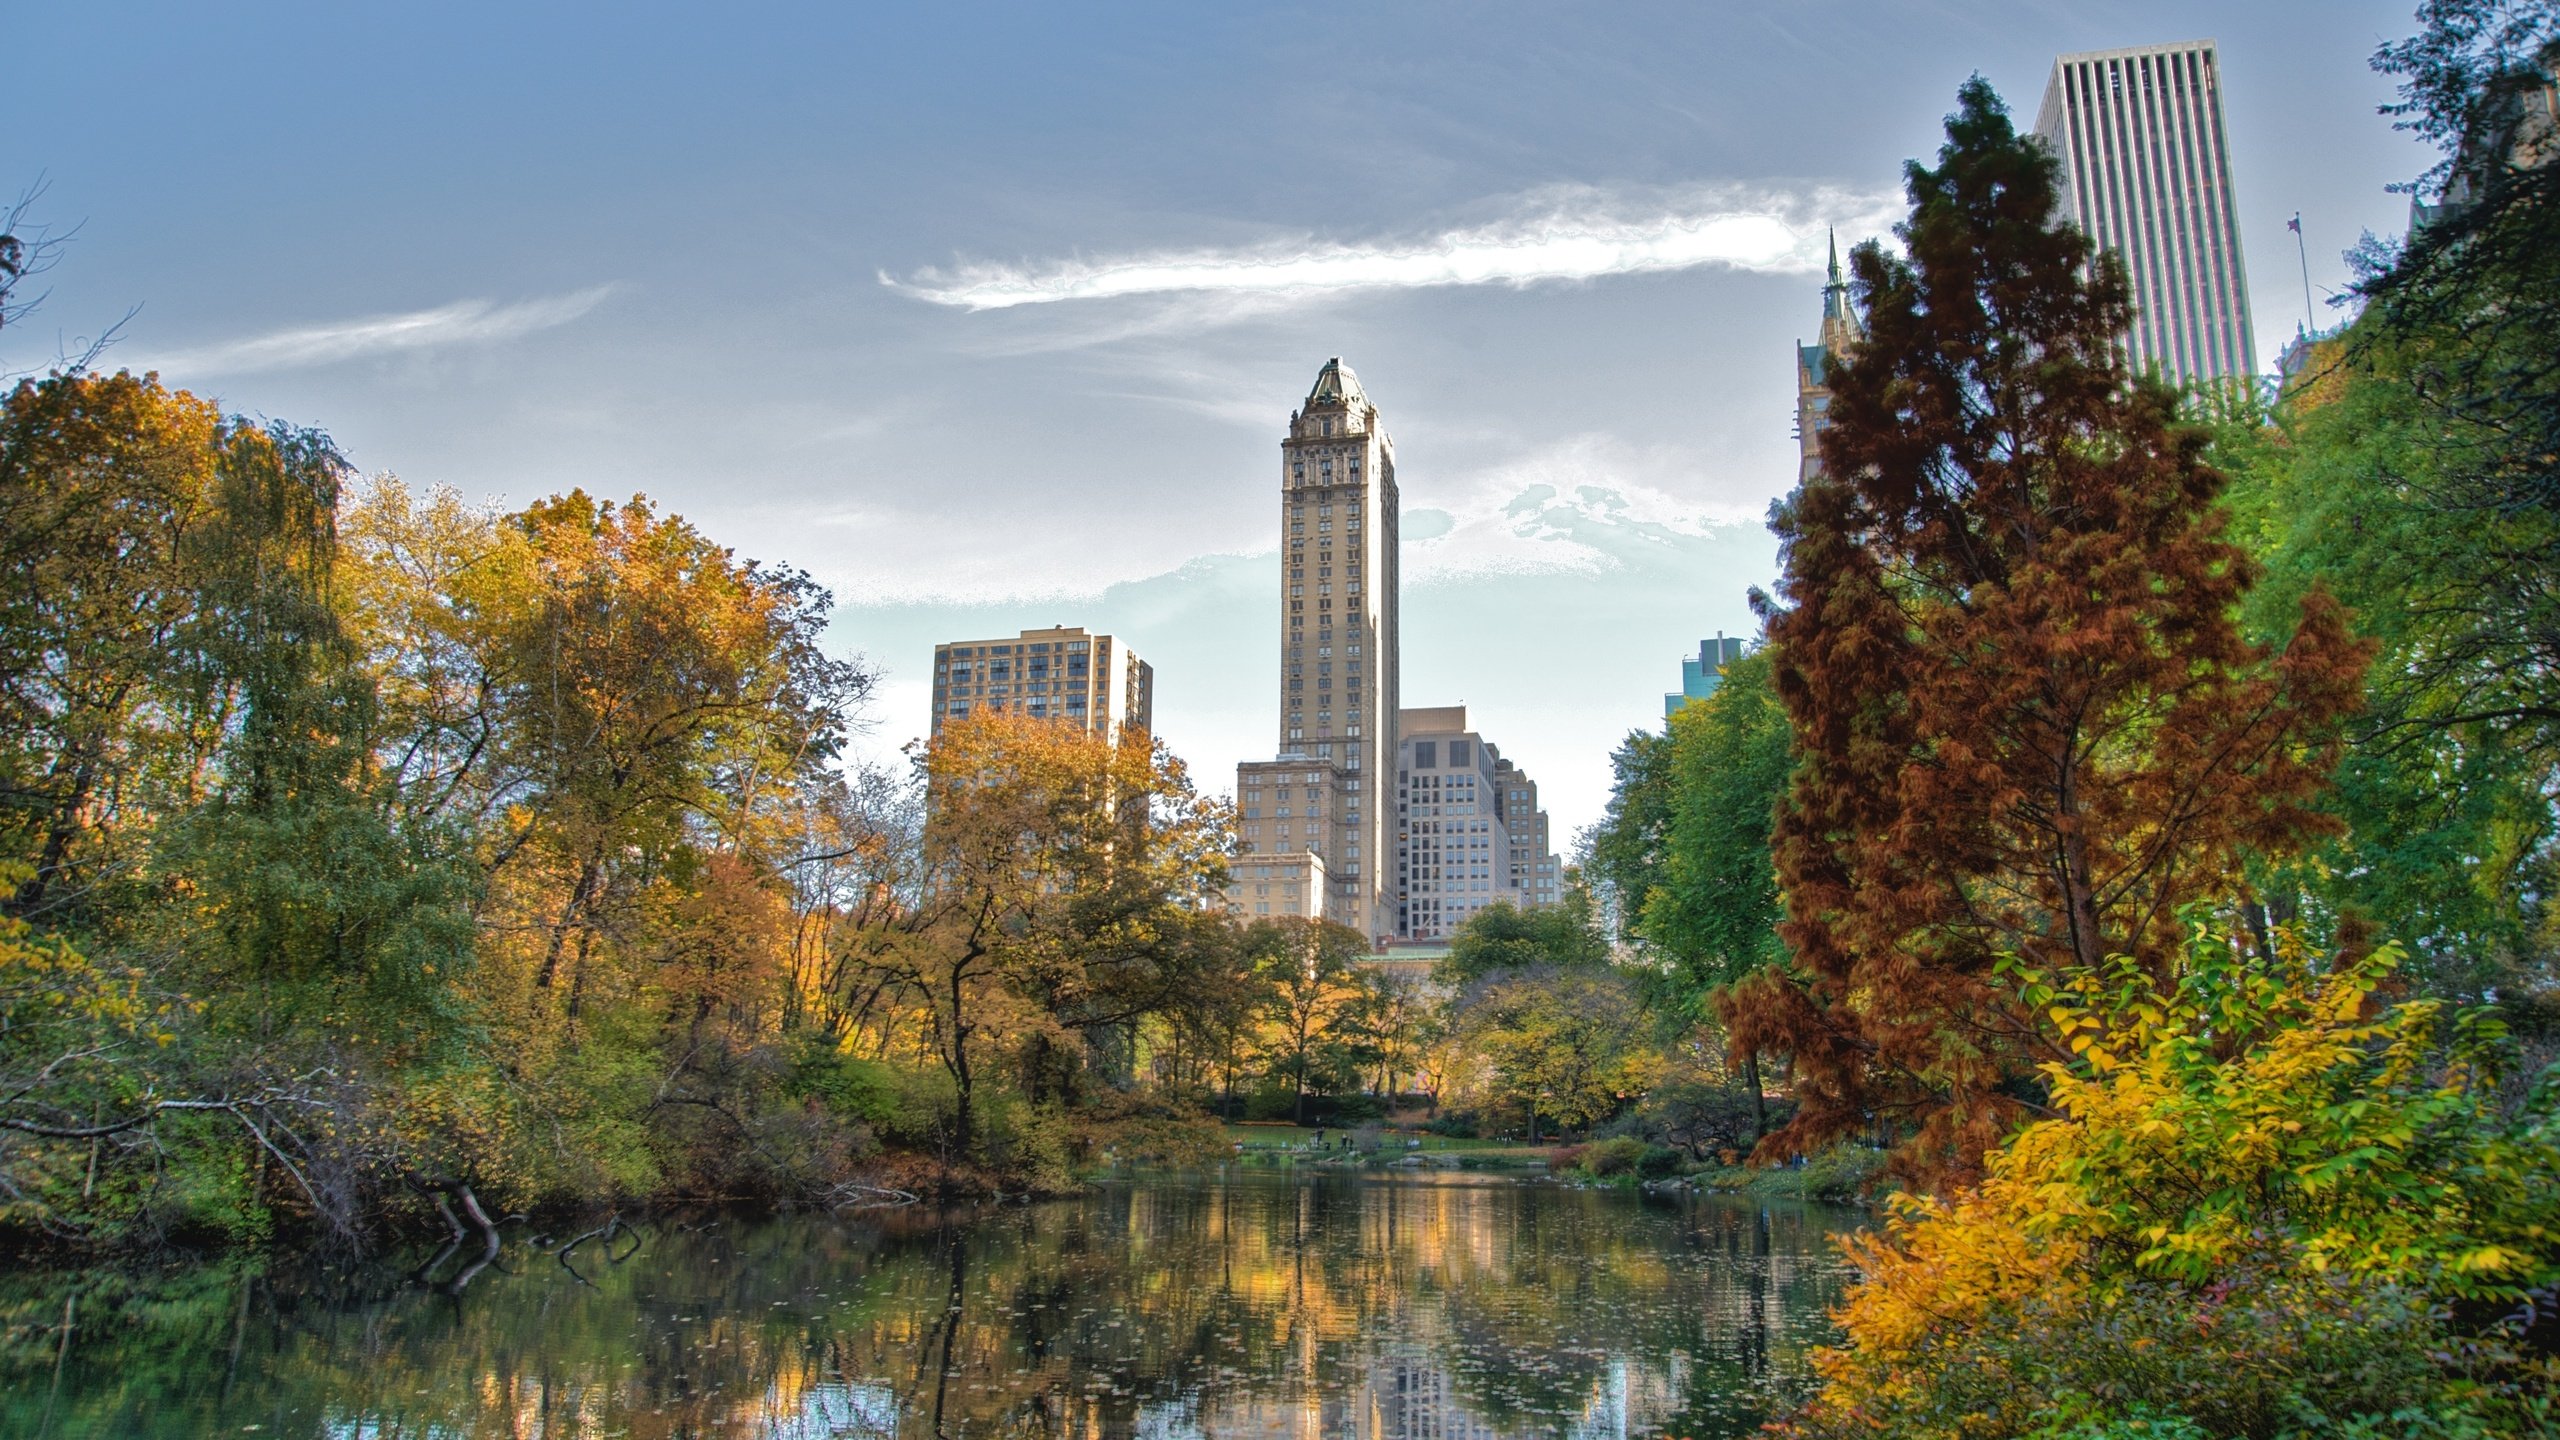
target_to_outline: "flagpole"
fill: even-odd
[[[2306,334],[2314,333],[2318,330],[2307,266],[2307,245],[2304,239],[2299,210],[2288,225],[2296,235],[2306,306]]]

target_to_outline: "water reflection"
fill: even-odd
[[[1768,1382],[1798,1375],[1845,1277],[1826,1240],[1842,1220],[1817,1211],[1711,1197],[1681,1202],[1456,1176],[1392,1181],[1260,1177],[1119,1185],[1074,1202],[946,1215],[662,1228],[626,1263],[592,1265],[593,1287],[517,1248],[458,1297],[382,1280],[320,1282],[214,1268],[147,1285],[115,1276],[1,1281],[0,1433],[43,1436],[631,1437],[1235,1437],[1239,1440],[1491,1440],[1495,1437],[1719,1436],[1747,1432],[1763,1414]]]

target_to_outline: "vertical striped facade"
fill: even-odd
[[[2216,46],[2208,41],[2064,55],[2056,61],[2035,127],[2064,165],[2064,211],[2082,230],[2124,261],[2139,313],[2126,341],[2135,368],[2154,367],[2175,381],[2249,377],[2257,371],[2223,111]]]

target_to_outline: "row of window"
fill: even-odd
[[[946,647],[942,653],[953,659],[970,658],[976,656],[1005,656],[1014,654],[1039,655],[1054,652],[1079,656],[1088,651],[1088,641],[1072,641],[1067,642],[1036,642]],[[1109,652],[1108,640],[1099,642],[1098,649],[1104,653]]]

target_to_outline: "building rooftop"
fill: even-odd
[[[1366,398],[1356,374],[1337,357],[1332,357],[1321,368],[1307,399],[1310,406],[1320,403],[1353,404],[1365,403]]]

